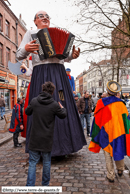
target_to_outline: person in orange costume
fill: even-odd
[[[117,169],[119,177],[120,176],[122,176],[124,168],[124,156],[126,155],[130,156],[130,118],[127,109],[122,100],[116,97],[117,93],[121,91],[121,87],[120,84],[114,81],[111,81],[107,83],[107,87],[108,97],[103,98],[99,100],[98,101],[95,110],[94,114],[94,118],[92,126],[91,135],[92,138],[89,147],[89,151],[96,152],[94,153],[99,153],[101,147],[104,151],[105,158],[106,162],[107,174],[107,178],[110,182],[114,182],[115,174],[114,170],[113,159],[114,159]]]

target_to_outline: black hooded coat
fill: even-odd
[[[58,103],[59,102],[54,101],[54,100],[51,95],[45,92],[41,92],[38,96],[38,97],[32,99],[30,103],[26,109],[25,112],[27,115],[32,115],[32,126],[30,135],[29,146],[29,150],[47,152],[51,152],[52,148],[53,140],[53,136],[55,120],[55,116],[60,117],[58,118],[63,119],[66,117],[67,113],[65,108],[61,108]]]

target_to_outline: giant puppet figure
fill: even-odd
[[[67,110],[67,116],[65,119],[61,120],[56,117],[54,131],[53,147],[52,152],[52,156],[59,156],[68,154],[79,151],[86,144],[86,140],[83,132],[80,120],[75,103],[67,75],[65,69],[64,65],[64,61],[69,63],[72,59],[76,59],[79,55],[81,49],[76,50],[74,45],[71,53],[70,53],[68,57],[63,60],[61,60],[55,57],[42,60],[41,61],[37,53],[39,49],[39,44],[36,43],[36,40],[32,40],[31,34],[35,34],[41,29],[45,28],[49,28],[50,24],[50,18],[45,11],[40,11],[35,15],[34,22],[37,27],[37,30],[31,30],[27,31],[17,51],[17,59],[21,60],[27,57],[31,53],[32,57],[32,61],[33,69],[30,87],[29,98],[29,104],[31,99],[37,96],[41,92],[42,88],[41,89],[42,84],[48,81],[53,82],[57,89],[54,92],[53,97],[56,101],[60,101]],[[26,152],[28,152],[28,146],[31,128],[32,122],[32,116],[28,116],[27,121],[26,144]]]

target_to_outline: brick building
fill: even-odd
[[[119,73],[119,82],[122,86],[122,93],[125,97],[125,95],[129,96],[130,94],[130,48],[124,47],[125,48],[112,49],[112,54],[111,58],[113,63],[114,61],[115,66],[117,66],[119,70],[118,75]],[[130,45],[130,40],[128,35],[126,34],[125,33],[128,33],[126,23],[124,18],[122,16],[122,21],[120,18],[119,21],[118,26],[112,32],[112,46],[117,45],[126,45],[126,46]],[[124,33],[121,33],[119,29],[121,29]]]
[[[127,29],[126,24],[124,19],[121,20],[120,18],[118,24],[117,28],[115,28],[112,32],[112,36],[111,34],[112,40],[112,46],[116,45],[116,46],[120,45],[118,46],[123,45],[130,45],[130,41],[128,35],[125,35],[125,33],[121,33],[118,29],[120,29],[124,32],[127,32]],[[130,48],[127,48],[123,47],[125,48],[121,48],[114,50],[116,49],[112,49],[112,57],[116,55],[117,52],[118,56],[119,57],[122,59],[125,59],[130,52]]]
[[[27,30],[22,21],[21,18],[18,19],[11,10],[6,3],[2,0],[0,2],[0,95],[3,94],[6,102],[6,109],[12,109],[17,100],[17,97],[25,96],[27,87],[30,81],[30,78],[25,75],[23,75],[17,76],[11,73],[8,68],[8,61],[11,61],[12,63],[16,63],[16,51],[24,35]]]
[[[83,73],[82,73],[76,77],[75,83],[77,83],[77,80],[79,80],[78,83],[78,87],[76,87],[76,92],[81,94],[82,97],[83,91]]]

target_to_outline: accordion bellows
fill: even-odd
[[[71,47],[72,47],[75,36],[71,33],[63,29],[59,28],[43,28],[45,29],[41,29],[38,33],[34,34],[32,34],[32,38],[35,39],[36,39],[36,43],[40,44],[38,54],[39,54],[40,60],[41,60],[52,57],[57,57],[59,59],[64,59],[68,57]]]

